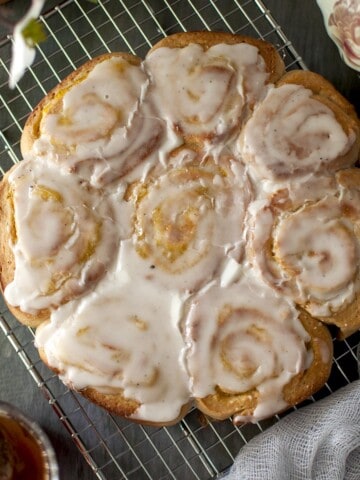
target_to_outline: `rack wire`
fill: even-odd
[[[38,46],[36,60],[13,92],[7,87],[11,50],[11,36],[0,41],[0,170],[2,175],[15,163],[21,159],[19,144],[22,129],[28,115],[46,93],[68,74],[87,60],[108,51],[129,51],[143,58],[151,46],[164,36],[180,31],[195,30],[219,30],[245,34],[265,39],[275,45],[283,58],[287,69],[306,67],[294,48],[261,0],[168,0],[100,0],[95,3],[77,0],[65,0],[39,18],[47,33],[47,40]],[[279,420],[279,416],[263,422],[236,427],[229,421],[211,422],[194,408],[177,426],[161,428],[139,426],[105,412],[68,389],[41,361],[33,344],[34,330],[20,325],[9,312],[1,298],[0,303],[0,327],[40,389],[54,410],[98,478],[103,480],[126,479],[204,479],[214,478],[230,466],[241,447],[260,432]],[[323,389],[303,404],[315,401],[358,378],[356,350],[360,342],[360,331],[343,342],[334,341],[334,362],[331,377]]]

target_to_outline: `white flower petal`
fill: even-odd
[[[27,46],[22,33],[23,28],[26,26],[31,19],[35,19],[39,16],[45,0],[32,0],[32,5],[26,14],[16,25],[14,29],[13,36],[12,57],[10,69],[9,86],[10,88],[14,88],[23,75],[25,71],[33,62],[36,54],[35,48],[31,48]]]

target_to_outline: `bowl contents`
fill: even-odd
[[[44,433],[36,423],[26,417],[14,407],[6,403],[0,402],[0,480],[58,480],[58,471],[54,452],[48,439]]]

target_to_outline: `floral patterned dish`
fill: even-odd
[[[341,55],[346,64],[355,70],[360,71],[360,0],[316,0],[322,12],[327,31],[331,39],[335,42],[339,49]]]

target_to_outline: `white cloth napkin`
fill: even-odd
[[[275,425],[256,437],[242,448],[225,480],[360,480],[360,379],[337,391],[328,397],[322,400],[290,414],[281,420]]]

